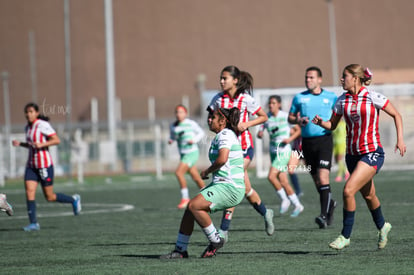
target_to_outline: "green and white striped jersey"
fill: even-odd
[[[261,130],[267,129],[270,138],[269,143],[270,143],[269,148],[270,152],[282,151],[286,150],[291,149],[290,144],[285,144],[281,142],[290,137],[290,126],[288,122],[288,113],[280,110],[276,116],[269,112],[268,115],[268,120],[262,125]]]
[[[198,147],[197,143],[204,137],[205,133],[198,124],[194,121],[187,118],[182,121],[177,123],[177,122],[173,123],[170,128],[170,140],[177,140],[178,149],[180,154],[187,154],[196,151],[198,151]],[[194,142],[191,144],[187,143],[192,140]]]

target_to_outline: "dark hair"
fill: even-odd
[[[312,67],[308,67],[306,70],[306,73],[310,71],[316,71],[318,76],[318,77],[322,77],[322,72],[320,68],[315,66],[310,66]]]
[[[219,116],[219,118],[225,118],[227,122],[226,127],[226,128],[230,129],[238,135],[239,134],[238,127],[239,122],[240,118],[240,110],[236,107],[232,107],[234,108],[228,109],[222,108],[218,109],[217,113]]]
[[[24,112],[26,113],[27,112],[29,108],[33,108],[36,112],[39,112],[39,106],[35,103],[31,102],[27,104],[26,104],[24,108]],[[37,118],[45,121],[49,121],[49,117],[45,116],[41,114],[39,114]]]
[[[273,96],[269,96],[268,102],[270,103],[271,100],[274,99],[280,104],[281,104],[282,100],[280,96],[278,95],[271,95]],[[282,109],[281,105],[280,107],[280,111]]]
[[[222,71],[221,73],[226,72],[228,72],[233,78],[238,79],[236,95],[237,96],[242,93],[247,93],[251,95],[252,95],[253,91],[253,78],[251,74],[245,71],[240,71],[236,66],[230,65],[231,66],[226,66]]]

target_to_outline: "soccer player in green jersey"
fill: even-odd
[[[212,182],[202,190],[198,195],[191,199],[184,213],[181,224],[175,247],[173,251],[159,258],[164,259],[188,258],[187,248],[193,231],[195,221],[199,224],[209,241],[209,245],[200,256],[204,258],[214,256],[217,250],[224,245],[224,239],[219,234],[211,219],[209,212],[212,213],[236,206],[241,202],[245,194],[245,190],[243,160],[243,152],[237,135],[238,131],[237,126],[239,122],[240,113],[238,108],[226,109],[218,108],[208,117],[209,129],[217,134],[212,141],[209,151],[209,158],[211,162],[211,166],[199,173],[203,179],[207,179],[209,174],[212,174]]]

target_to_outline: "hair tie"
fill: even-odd
[[[370,68],[365,68],[364,72],[364,76],[369,79],[372,78],[373,75],[369,69]]]

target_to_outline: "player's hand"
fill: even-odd
[[[200,175],[202,179],[208,179],[208,177],[209,179],[207,170],[204,170],[200,172]]]
[[[32,145],[33,148],[39,149],[44,147],[44,144],[39,142],[34,142]]]
[[[397,142],[396,146],[395,147],[395,151],[396,153],[398,149],[399,151],[401,156],[405,156],[404,155],[406,152],[406,144],[405,146],[404,142]]]
[[[190,145],[194,144],[193,140],[190,140],[186,143]]]
[[[307,117],[300,117],[302,118],[298,118],[298,124],[301,126],[306,126],[309,122],[309,118]]]
[[[173,142],[174,141],[170,139],[169,141],[168,139],[168,144],[172,144]]]
[[[257,138],[261,139],[263,136],[263,131],[259,131],[257,134]]]
[[[322,118],[318,115],[315,115],[315,116],[312,120],[313,123],[317,125],[321,125],[322,121],[323,122]]]
[[[12,140],[12,145],[16,147],[20,146],[20,141],[16,140]]]

